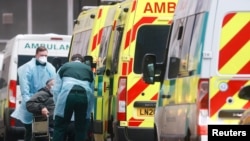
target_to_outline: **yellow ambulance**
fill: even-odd
[[[100,49],[96,66],[96,79],[98,95],[97,108],[101,110],[95,110],[95,116],[101,119],[99,124],[94,124],[94,129],[100,126],[100,134],[103,134],[103,140],[110,138],[119,141],[136,140],[141,141],[148,140],[153,140],[154,136],[153,132],[154,122],[154,111],[160,86],[160,82],[153,85],[146,84],[142,79],[141,70],[141,64],[144,54],[149,53],[159,54],[159,61],[163,61],[163,57],[162,50],[164,50],[166,44],[172,18],[177,1],[173,0],[166,1],[164,0],[127,0],[117,4],[118,8],[116,12],[109,43],[108,48]]]
[[[165,58],[163,63],[157,64],[158,54],[149,54],[144,56],[143,67],[143,77],[144,81],[150,84],[161,82],[161,87],[154,119],[158,141],[173,140],[189,140],[208,141],[208,125],[232,125],[239,124],[240,117],[245,110],[250,108],[250,36],[250,0],[179,0],[175,11],[171,34],[165,52]],[[157,67],[161,67],[161,74],[156,76],[155,74]]]
[[[78,17],[75,21],[72,38],[70,48],[69,54],[69,58],[71,58],[71,54],[72,55],[76,53],[82,54],[83,56],[87,55],[88,47],[90,43],[91,35],[95,18],[98,12],[98,8],[94,7],[91,7],[81,12]]]
[[[79,53],[86,57],[89,56],[91,59],[92,64],[91,65],[93,69],[95,76],[95,93],[94,91],[95,99],[95,103],[93,115],[93,131],[95,140],[99,140],[99,141],[103,140],[108,137],[107,132],[107,126],[106,126],[108,115],[107,116],[108,110],[107,112],[108,107],[107,103],[108,99],[108,95],[104,95],[105,91],[102,91],[102,77],[99,77],[99,74],[103,72],[99,68],[96,72],[96,66],[98,61],[98,68],[102,67],[102,62],[105,62],[104,56],[107,51],[108,46],[110,37],[113,29],[114,20],[117,10],[115,3],[112,3],[112,5],[101,5],[97,7],[92,8],[82,12],[81,13],[75,23],[74,31],[72,39],[72,42],[69,55],[70,56],[76,53]]]

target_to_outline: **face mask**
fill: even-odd
[[[47,57],[43,56],[42,56],[38,58],[38,60],[41,64],[45,64],[47,61]]]
[[[51,94],[53,94],[53,90],[54,86],[51,86],[49,91],[50,91]]]

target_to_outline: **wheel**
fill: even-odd
[[[4,138],[4,140],[2,141],[17,141],[17,140],[12,134],[12,137],[10,133],[7,128],[8,127],[5,127]]]
[[[155,124],[154,125],[154,141],[158,141],[158,137],[157,128]]]
[[[11,112],[10,109],[6,108],[4,112],[4,126],[5,124],[4,131],[4,141],[17,141],[16,137],[14,137],[16,136],[12,134],[9,128],[10,126],[9,122],[10,120],[10,116]]]

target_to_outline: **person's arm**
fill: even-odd
[[[23,102],[27,102],[30,98],[31,97],[29,96],[33,94],[30,94],[31,78],[31,70],[29,66],[25,65],[26,66],[20,66],[22,67],[18,68],[18,73],[20,88],[22,98]]]
[[[58,75],[60,74],[57,74],[55,80],[54,86],[51,91],[52,91],[54,103],[58,102],[57,101],[58,96],[60,92],[62,85],[62,80],[60,76]]]
[[[43,91],[39,91],[39,92],[33,95],[26,103],[26,107],[28,111],[34,114],[39,114],[43,113],[40,111],[44,108],[46,108],[46,105],[44,104],[47,99],[46,95],[45,97],[46,93]]]

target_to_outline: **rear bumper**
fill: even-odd
[[[21,121],[16,119],[13,120],[15,120],[15,124],[14,126],[10,126],[10,124],[9,123],[12,118],[10,117],[11,113],[15,110],[13,109],[7,109],[9,108],[5,109],[5,128],[6,132],[5,133],[5,138],[6,136],[9,140],[9,138],[13,139],[11,138],[20,139],[24,139],[25,129]]]
[[[25,129],[24,127],[9,127],[6,134],[7,134],[7,136],[11,137],[15,137],[17,139],[24,139]]]
[[[131,127],[127,127],[119,126],[118,122],[113,122],[114,135],[117,141],[126,141],[130,140],[135,141],[153,141],[154,139],[154,128],[145,128]]]

